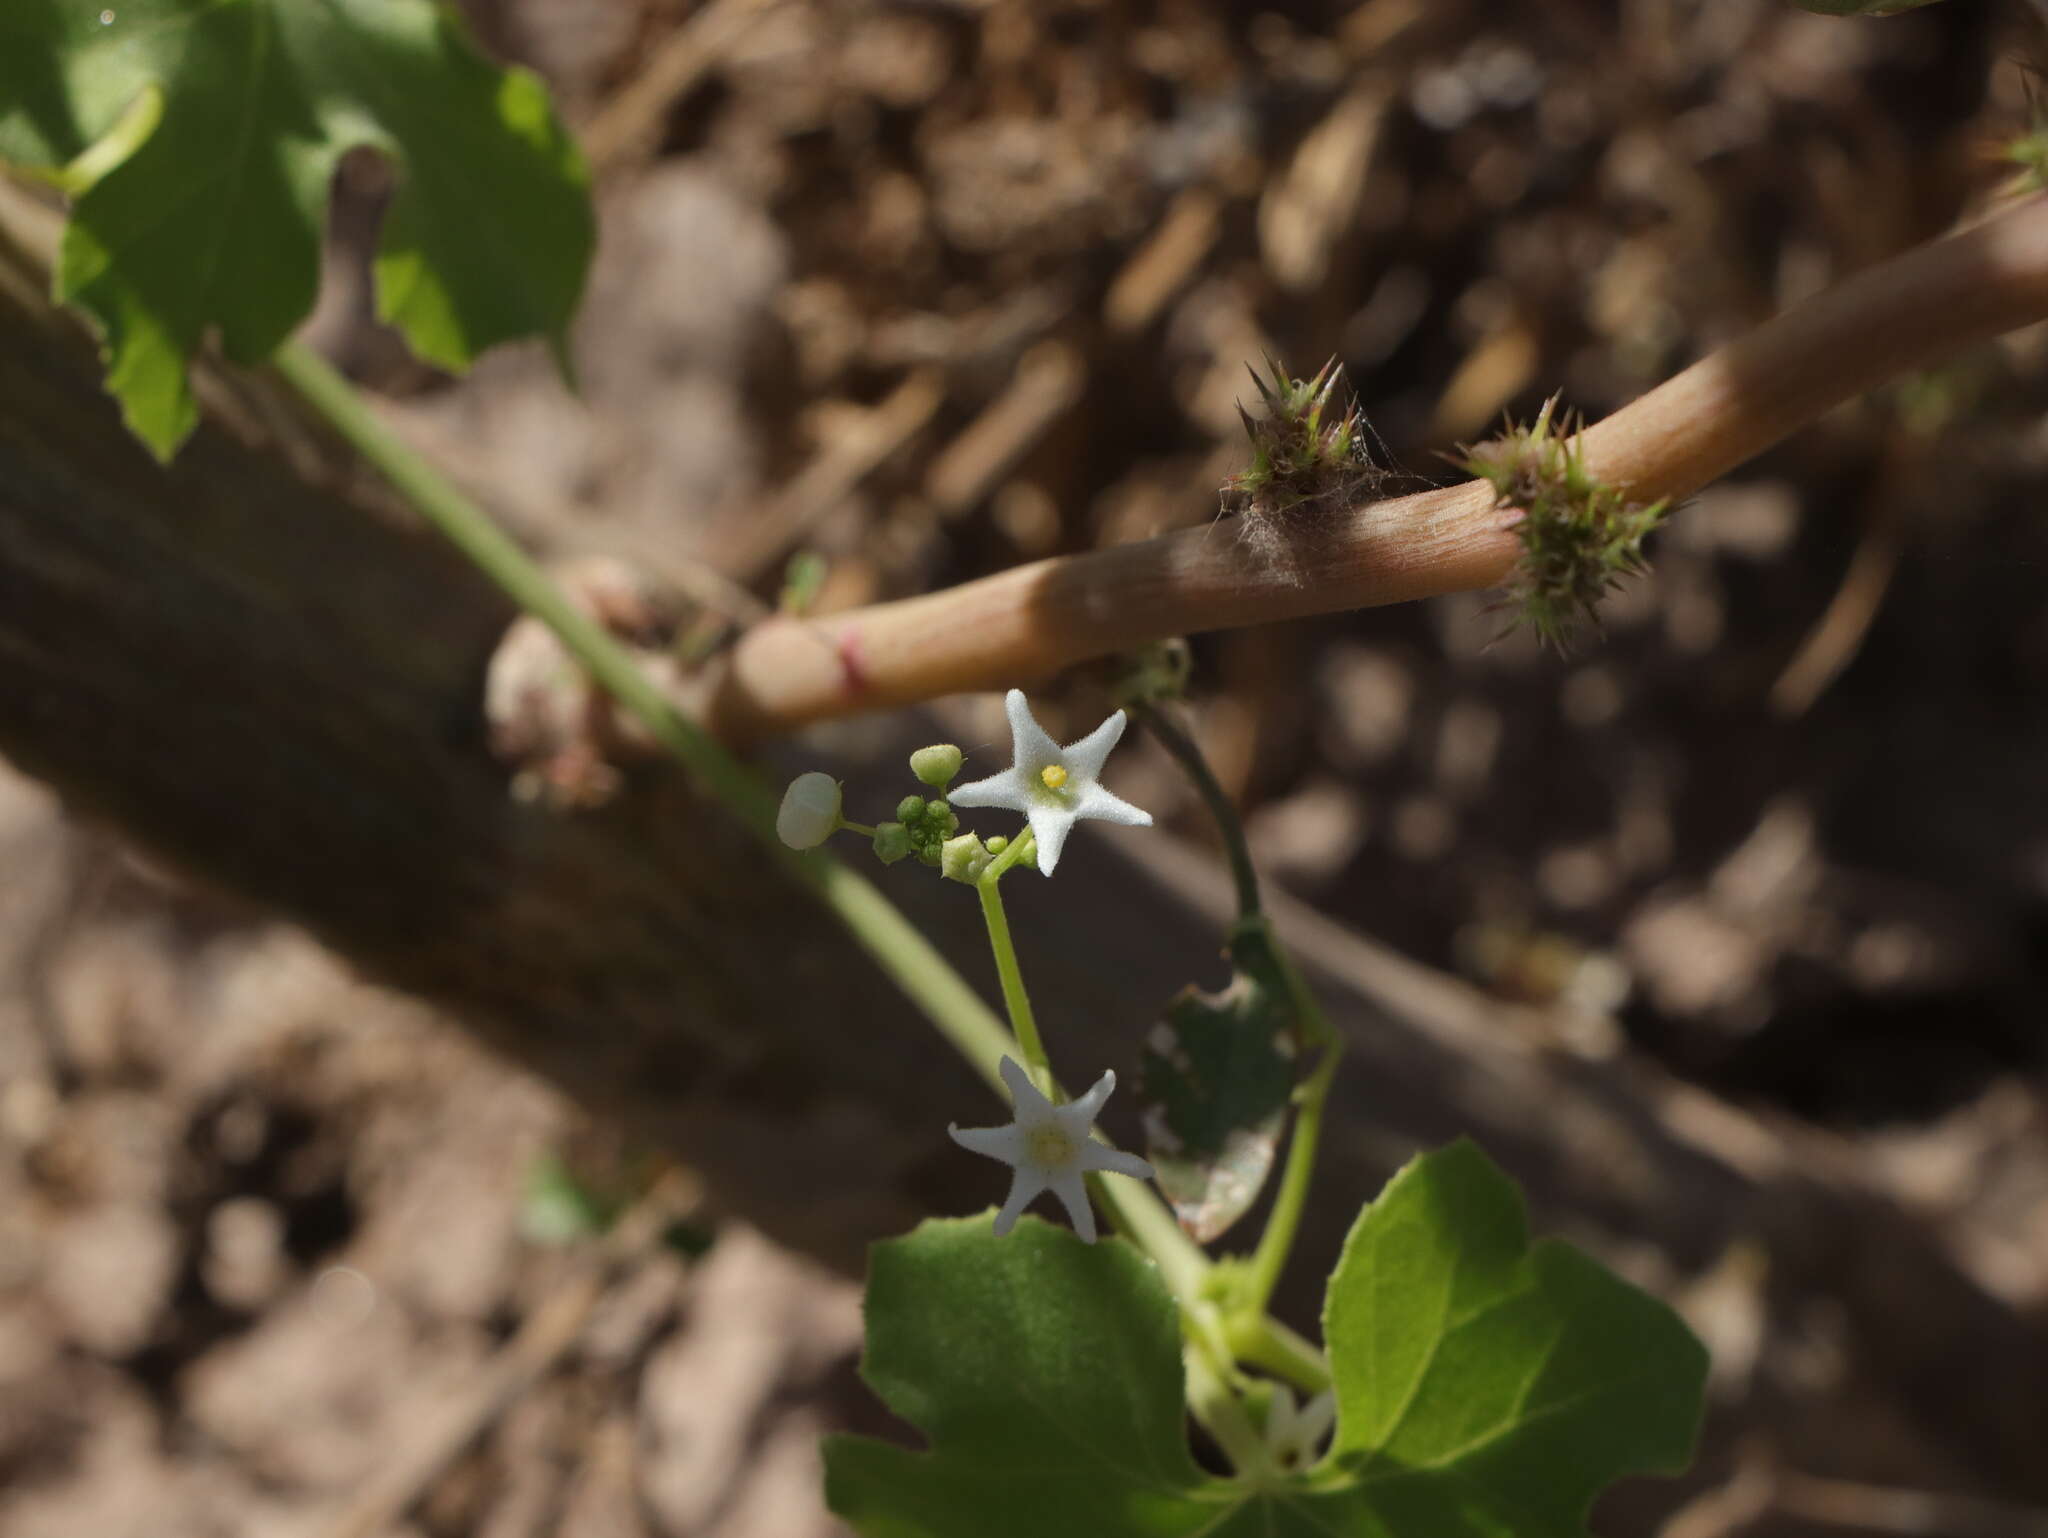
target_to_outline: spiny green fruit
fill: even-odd
[[[1247,366],[1265,410],[1258,418],[1238,406],[1251,444],[1251,463],[1224,485],[1225,509],[1253,516],[1274,516],[1303,505],[1333,498],[1348,499],[1383,477],[1367,452],[1365,422],[1356,408],[1334,410],[1344,370],[1333,357],[1310,380],[1293,379],[1269,356],[1267,378]]]
[[[1597,604],[1625,578],[1648,570],[1642,542],[1670,510],[1668,500],[1640,504],[1595,478],[1586,466],[1579,423],[1558,421],[1554,396],[1530,427],[1511,429],[1496,441],[1467,450],[1461,466],[1492,485],[1498,505],[1518,509],[1523,515],[1515,526],[1524,554],[1507,584],[1509,602],[1545,643],[1562,650],[1583,623],[1597,624]]]

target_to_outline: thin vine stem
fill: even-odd
[[[1029,857],[1035,849],[1034,837],[1028,830],[1017,837],[979,876],[975,883],[1011,1027],[1020,1048],[1023,1065],[1040,1091],[1057,1101],[1065,1097],[1052,1076],[1050,1063],[1021,974],[1000,890],[1001,877]]]
[[[1226,1326],[1230,1347],[1237,1359],[1284,1380],[1313,1395],[1331,1387],[1334,1380],[1327,1356],[1314,1344],[1268,1315],[1245,1314],[1234,1317]]]
[[[1262,1319],[1289,1257],[1305,1208],[1319,1149],[1325,1108],[1342,1048],[1333,1040],[1323,1047],[1321,1059],[1297,1094],[1297,1108],[1286,1161],[1272,1208],[1244,1273],[1240,1307]]]
[[[1344,1045],[1292,955],[1272,936],[1270,922],[1262,917],[1255,921],[1267,929],[1268,950],[1281,972],[1303,1044],[1322,1050],[1318,1064],[1297,1092],[1297,1111],[1281,1182],[1259,1242],[1248,1265],[1241,1304],[1247,1313],[1262,1321],[1291,1251],[1311,1187],[1327,1102]]]
[[[1175,760],[1202,796],[1223,844],[1229,862],[1241,917],[1253,917],[1262,913],[1256,872],[1235,806],[1214,775],[1196,741],[1164,707],[1150,700],[1136,699],[1127,707]]]
[[[1235,1304],[1239,1312],[1262,1320],[1289,1256],[1303,1215],[1319,1149],[1324,1111],[1341,1053],[1341,1041],[1292,958],[1279,941],[1260,905],[1257,877],[1238,814],[1193,737],[1157,702],[1138,698],[1128,706],[1172,756],[1201,794],[1228,855],[1237,891],[1239,916],[1232,933],[1232,951],[1247,934],[1257,937],[1280,971],[1302,1044],[1322,1049],[1317,1066],[1296,1093],[1297,1111],[1280,1184],[1259,1241],[1244,1270]]]
[[[991,1086],[1001,1090],[1000,1060],[1022,1048],[985,1002],[935,947],[871,882],[820,850],[800,854],[784,847],[774,833],[775,798],[721,742],[676,710],[605,630],[572,604],[524,551],[383,423],[350,383],[309,348],[288,342],[272,360],[280,376],[423,517],[517,605],[549,626],[572,656],[755,834],[772,858],[818,897],[942,1035]],[[1098,1182],[1098,1191],[1118,1223],[1157,1262],[1170,1289],[1184,1304],[1199,1298],[1212,1263],[1186,1236],[1157,1195],[1133,1181]]]
[[[277,370],[413,507],[519,607],[544,622],[597,683],[621,703],[707,790],[745,823],[771,855],[824,901],[875,960],[990,1083],[1000,1087],[998,1064],[1013,1046],[1000,1020],[924,936],[866,879],[825,854],[791,852],[774,834],[776,804],[770,791],[723,745],[675,708],[601,625],[574,604],[523,550],[382,422],[348,381],[309,348],[293,341],[274,359]]]

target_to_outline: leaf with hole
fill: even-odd
[[[1149,1035],[1141,1058],[1138,1096],[1147,1140],[1147,1155],[1184,1228],[1200,1242],[1209,1242],[1230,1228],[1257,1198],[1272,1169],[1296,1075],[1296,1014],[1281,966],[1263,921],[1239,923],[1229,945],[1233,971],[1229,985],[1214,994],[1187,987],[1169,1005]]]

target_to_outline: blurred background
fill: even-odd
[[[403,429],[524,534],[558,554],[616,556],[744,625],[805,555],[821,610],[919,592],[1018,562],[1205,524],[1240,456],[1247,361],[1346,365],[1396,490],[1452,479],[1443,456],[1552,394],[1596,417],[1769,315],[1995,204],[2032,117],[2042,24],[2025,6],[1958,0],[1886,22],[1822,19],[1775,0],[1401,0],[1240,7],[1210,0],[474,0],[464,6],[491,51],[541,71],[588,147],[604,226],[569,398],[538,351],[507,351],[458,384],[428,374],[371,322],[365,268],[389,172],[349,162],[314,339],[396,407]],[[1443,1051],[1556,1061],[1569,1083],[1628,1097],[1742,1181],[1653,1193],[1687,1219],[1651,1234],[1563,1194],[1537,1215],[1676,1302],[1716,1353],[1708,1439],[1691,1476],[1619,1490],[1596,1524],[1618,1534],[2048,1534],[2048,555],[2048,336],[2036,327],[1845,408],[1696,498],[1653,543],[1654,567],[1566,657],[1501,629],[1483,594],[1196,639],[1192,717],[1273,884],[1321,912],[1310,959],[1446,1018]],[[876,1423],[856,1378],[858,1284],[713,1209],[716,1196],[277,920],[197,891],[20,777],[0,778],[0,1529],[9,1538],[307,1534],[314,1538],[824,1538],[815,1438]],[[1128,755],[1121,787],[1193,846],[1209,836],[1191,796],[1149,746]],[[1536,1095],[1499,1115],[1598,1161],[1602,1128]],[[853,769],[902,745],[873,722],[814,739]],[[982,701],[944,718],[972,746],[999,735]],[[1409,1149],[1365,1134],[1363,1158],[1390,1169]]]

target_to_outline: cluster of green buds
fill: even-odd
[[[1008,855],[1000,871],[1025,866],[1051,876],[1075,821],[1092,819],[1137,826],[1150,825],[1151,815],[1123,800],[1098,783],[1104,760],[1124,732],[1127,716],[1119,709],[1083,740],[1062,748],[1040,728],[1022,691],[1012,689],[1004,700],[1014,739],[1012,768],[952,790],[965,758],[960,748],[949,743],[920,749],[909,758],[912,773],[933,795],[909,794],[895,807],[895,817],[872,828],[843,818],[840,783],[821,771],[800,775],[787,789],[777,818],[780,841],[795,849],[813,849],[839,830],[853,831],[871,838],[876,856],[887,865],[912,856],[951,879],[976,883],[997,857]],[[999,835],[986,838],[961,831],[953,805],[1007,809],[1024,815],[1026,827],[1015,840]]]
[[[1257,418],[1240,406],[1239,411],[1251,443],[1252,457],[1246,469],[1224,484],[1225,510],[1269,517],[1324,499],[1348,500],[1381,479],[1384,473],[1370,463],[1364,419],[1354,406],[1336,410],[1344,371],[1333,357],[1310,380],[1293,379],[1269,356],[1269,379],[1249,370],[1266,410]]]
[[[910,756],[910,767],[916,778],[934,794],[910,793],[896,805],[893,818],[871,827],[847,820],[842,813],[840,784],[829,775],[815,771],[800,776],[789,785],[778,813],[777,832],[783,843],[795,849],[815,848],[841,829],[871,837],[874,854],[886,865],[911,857],[949,873],[957,858],[947,852],[961,842],[958,818],[945,798],[945,790],[959,772],[965,758],[959,747],[946,743],[921,749]]]
[[[898,803],[895,819],[879,825],[874,834],[874,853],[886,865],[911,855],[928,866],[940,866],[946,842],[958,833],[958,819],[943,796],[946,788],[958,773],[965,756],[957,746],[946,744],[922,748],[910,756],[910,768],[918,780],[939,794],[928,798],[912,793]]]
[[[1597,622],[1597,603],[1625,578],[1648,570],[1642,544],[1670,510],[1668,501],[1636,502],[1591,474],[1585,462],[1580,424],[1559,417],[1554,396],[1531,426],[1512,429],[1497,440],[1466,451],[1461,467],[1491,484],[1498,504],[1521,513],[1515,526],[1524,552],[1507,584],[1509,605],[1550,645],[1562,648],[1582,623]]]

